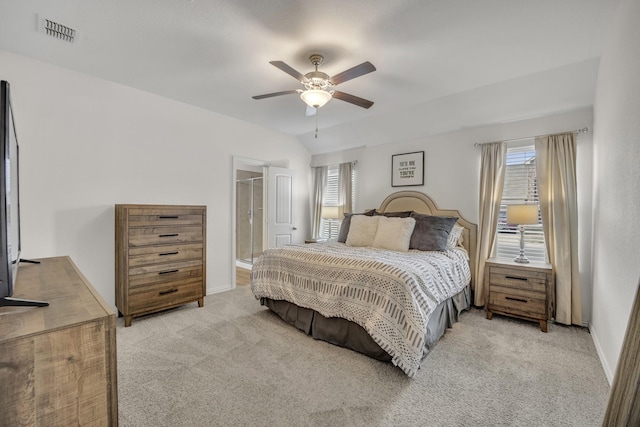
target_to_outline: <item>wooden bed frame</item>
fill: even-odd
[[[453,216],[458,217],[457,224],[465,228],[462,234],[463,240],[462,245],[469,254],[469,258],[471,274],[471,287],[475,290],[475,280],[477,257],[477,225],[472,223],[464,218],[458,210],[446,209],[440,209],[430,197],[423,193],[415,191],[400,191],[391,194],[384,199],[377,211],[382,212],[414,211],[418,213],[439,216]]]

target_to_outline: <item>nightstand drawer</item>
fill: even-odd
[[[496,292],[492,290],[490,297],[489,305],[499,307],[499,311],[518,315],[535,317],[536,315],[544,317],[546,312],[544,294],[541,295],[542,299],[533,298],[530,296],[516,295],[508,293]]]
[[[542,292],[546,292],[546,274],[539,272],[514,270],[516,269],[503,268],[492,266],[490,269],[490,277],[489,275],[490,284],[492,284],[510,287],[518,289],[525,289]]]

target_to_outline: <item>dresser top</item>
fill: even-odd
[[[0,307],[0,343],[12,339],[50,331],[63,328],[76,324],[94,320],[111,315],[115,316],[115,312],[89,283],[68,256],[39,259],[40,264],[30,264],[24,263],[20,265],[13,297],[34,300],[48,301],[50,306],[42,307]]]

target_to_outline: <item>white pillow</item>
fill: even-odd
[[[464,229],[463,227],[456,224],[455,223],[449,235],[447,245],[447,250],[454,249],[459,245],[461,246],[463,241],[462,233]]]
[[[382,217],[376,216],[354,215],[351,218],[351,223],[345,244],[349,246],[357,246],[361,247],[372,246],[375,238],[379,220]]]
[[[411,238],[416,222],[414,218],[409,217],[405,218],[391,217],[387,217],[381,216],[379,221],[378,226],[373,244],[373,247],[390,250],[407,252],[408,251]]]

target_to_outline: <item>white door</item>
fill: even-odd
[[[268,182],[267,187],[268,207],[267,211],[268,248],[280,247],[297,241],[297,227],[295,222],[294,201],[294,171],[288,169],[269,166],[268,169]]]

